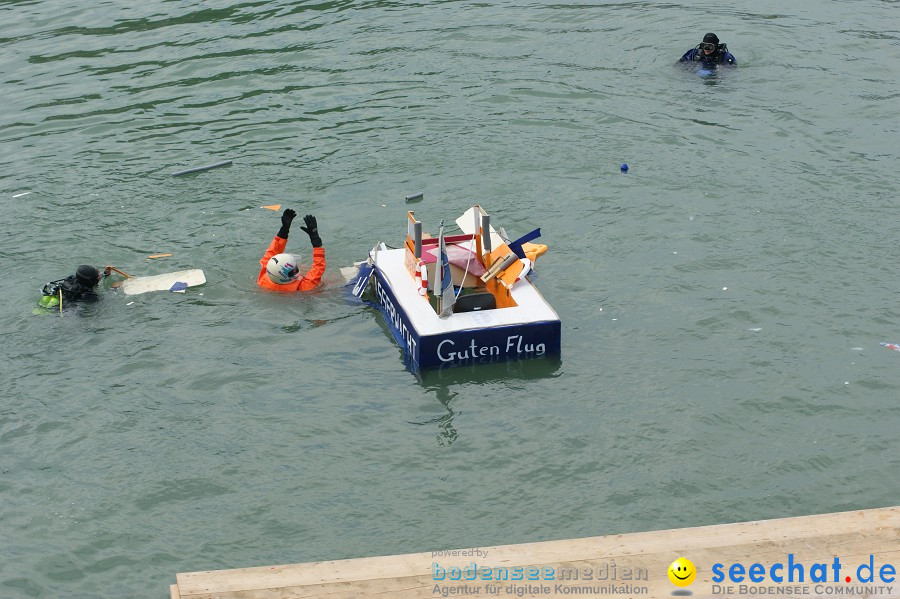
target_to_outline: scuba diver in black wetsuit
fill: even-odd
[[[103,277],[107,277],[115,269],[108,265],[102,272],[94,266],[88,265],[81,265],[77,269],[75,274],[59,280],[49,282],[43,286],[42,291],[43,295],[33,313],[38,314],[48,313],[53,310],[60,311],[69,304],[78,302],[91,303],[96,302],[100,299],[95,289]]]
[[[679,59],[678,63],[695,62],[701,62],[703,67],[709,69],[715,68],[719,64],[737,66],[735,57],[729,52],[725,43],[719,43],[719,39],[715,33],[707,33],[700,44],[688,51]]]

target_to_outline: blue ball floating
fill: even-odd
[[[620,169],[623,173],[627,173],[629,169],[629,167],[627,163],[623,163],[620,168]]]

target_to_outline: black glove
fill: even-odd
[[[309,235],[311,243],[314,248],[322,247],[322,241],[318,233],[317,226],[317,221],[315,217],[311,215],[305,215],[304,220],[305,226],[300,228]]]
[[[292,221],[296,215],[295,211],[291,209],[286,209],[281,217],[282,225],[276,236],[287,240]]]

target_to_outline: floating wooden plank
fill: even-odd
[[[182,175],[197,173],[206,171],[221,167],[228,166],[232,165],[232,160],[226,160],[220,162],[203,166],[191,168],[176,172],[171,174],[174,176],[184,176]]]
[[[188,287],[201,285],[206,282],[205,275],[201,269],[193,269],[151,276],[137,277],[131,277],[122,282],[119,287],[127,295],[135,295],[153,291],[183,291]]]
[[[446,589],[449,596],[461,596],[466,585],[479,596],[490,596],[480,573],[475,580],[435,580],[435,572],[466,571],[474,561],[479,572],[533,568],[582,573],[578,579],[500,581],[492,583],[511,590],[492,594],[501,597],[551,597],[596,596],[603,593],[583,591],[604,587],[607,593],[622,597],[666,597],[687,594],[700,598],[760,596],[760,587],[807,587],[808,593],[777,594],[796,597],[900,597],[900,582],[857,582],[857,567],[874,559],[876,575],[882,564],[900,565],[900,506],[876,509],[741,523],[458,550],[467,553],[435,552],[230,570],[176,574],[177,599],[377,598],[408,599],[441,596],[440,589]],[[726,577],[729,565],[740,562],[747,569],[756,562],[765,565],[767,578],[771,564],[786,564],[790,553],[794,563],[804,564],[806,582],[776,583],[769,579],[759,584],[742,582],[756,591],[739,595],[737,582],[713,583],[712,564],[725,564]],[[697,578],[687,589],[674,586],[667,577],[668,566],[681,556],[691,560],[697,569]],[[840,582],[817,583],[808,581],[812,564],[827,564],[829,581],[836,556],[843,566]],[[850,583],[843,581],[844,574],[853,577]],[[582,579],[585,572],[593,574],[590,580]],[[734,590],[716,589],[715,583]]]

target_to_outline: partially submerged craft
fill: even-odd
[[[539,229],[514,241],[506,239],[502,227],[499,234],[490,224],[490,217],[478,205],[466,211],[456,222],[464,234],[444,237],[442,224],[437,238],[426,236],[411,210],[407,215],[407,235],[404,248],[392,249],[381,243],[374,248],[351,281],[354,295],[360,296],[372,284],[375,299],[393,335],[404,350],[409,367],[414,371],[476,363],[559,356],[561,325],[557,314],[532,283],[527,275],[536,258],[547,250],[547,246],[528,242],[540,235]]]

